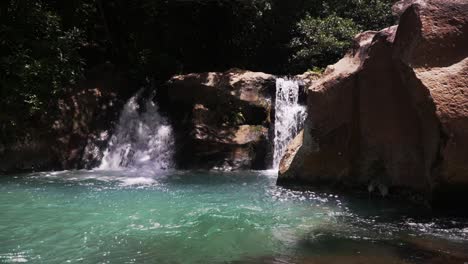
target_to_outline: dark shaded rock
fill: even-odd
[[[51,146],[47,140],[41,137],[39,131],[34,130],[29,132],[29,135],[15,142],[11,142],[7,144],[0,145],[0,174],[21,171],[34,171],[47,170],[61,167],[60,161],[51,148]]]
[[[466,251],[467,243],[464,241],[460,241],[456,242],[447,240],[440,238],[428,236],[426,237],[407,236],[402,238],[402,240],[407,246],[412,248],[416,251],[423,251],[427,253],[432,255],[436,255],[431,263],[463,263],[468,261],[468,254]],[[443,260],[447,261],[449,262],[444,262]]]
[[[274,97],[276,77],[268,74],[234,69],[223,73],[202,73],[174,76],[160,89],[158,98],[161,109],[167,113],[172,121],[176,136],[176,163],[182,168],[225,169],[265,169],[268,163],[267,157],[271,151],[269,140],[271,117],[273,115],[271,102]]]
[[[392,14],[399,18],[405,12],[407,8],[414,4],[420,4],[424,2],[426,0],[396,0],[392,7]]]
[[[279,183],[301,181],[312,183],[320,183],[367,187],[370,192],[378,189],[384,194],[390,188],[397,190],[409,189],[425,194],[427,198],[442,201],[447,198],[447,192],[438,191],[442,186],[445,190],[451,186],[468,186],[468,97],[467,93],[468,73],[468,16],[468,2],[431,0],[427,1],[400,1],[402,13],[399,26],[385,29],[379,32],[366,32],[356,36],[356,46],[338,63],[328,67],[322,78],[310,87],[308,93],[308,114],[303,143],[290,165],[285,161],[280,172]],[[461,190],[468,190],[464,187],[457,190],[457,196],[461,197]]]
[[[265,160],[269,144],[268,139],[268,129],[262,126],[258,126],[242,125],[238,127],[227,128],[211,127],[203,125],[196,125],[191,134],[191,142],[186,147],[192,150],[184,162],[186,167],[191,168],[216,169],[222,170],[245,169],[263,169],[265,166]]]
[[[119,111],[126,97],[133,91],[121,92],[128,84],[127,78],[112,65],[106,64],[94,68],[88,74],[87,78],[74,87],[68,89],[64,96],[57,101],[50,101],[48,111],[40,119],[24,125],[24,135],[6,141],[0,148],[0,172],[51,170],[57,170],[95,167],[102,157],[102,153],[107,143],[107,136],[114,123],[118,118]]]

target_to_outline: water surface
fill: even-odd
[[[464,219],[446,218],[418,218],[414,208],[365,199],[348,199],[338,194],[307,191],[293,191],[275,186],[276,175],[271,172],[210,173],[206,172],[171,172],[164,175],[154,175],[148,171],[78,171],[50,172],[4,176],[0,177],[0,263],[28,262],[33,263],[377,263],[427,263],[442,259],[446,262],[463,263],[468,257],[468,221]]]

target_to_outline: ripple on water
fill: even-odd
[[[294,263],[303,260],[332,259],[358,252],[369,255],[373,250],[394,257],[396,251],[408,263],[419,263],[413,259],[426,259],[443,251],[461,252],[468,240],[468,227],[466,219],[442,218],[421,219],[405,216],[407,211],[400,207],[390,210],[383,210],[380,204],[373,205],[369,200],[350,199],[333,193],[291,190],[275,186],[275,178],[272,172],[215,173],[197,172],[172,172],[161,175],[150,175],[146,172],[132,171],[76,171],[48,172],[0,178],[0,263],[12,263],[25,261],[51,263],[79,262],[88,263],[116,262],[122,263],[223,263],[235,261],[264,260],[278,261],[284,258]],[[457,260],[465,256],[461,253],[457,253]]]

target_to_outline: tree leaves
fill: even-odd
[[[314,18],[308,15],[297,24],[298,36],[291,40],[291,47],[297,51],[292,55],[292,63],[296,63],[299,67],[324,67],[340,58],[350,46],[353,37],[359,32],[359,28],[353,20],[340,17],[334,14],[325,18]]]

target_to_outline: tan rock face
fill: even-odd
[[[399,30],[395,44],[395,54],[404,62],[413,68],[424,68],[447,67],[456,63],[462,60],[468,56],[468,51],[467,47],[468,39],[468,15],[467,17],[468,2],[464,0],[427,0],[425,1],[418,1],[406,8],[400,19]]]
[[[177,162],[183,168],[226,169],[264,169],[268,167],[267,154],[272,150],[268,140],[271,116],[271,99],[274,94],[276,77],[269,74],[233,69],[223,73],[213,72],[173,76],[163,88],[163,97],[165,102],[161,102],[173,120],[179,149],[176,155]]]
[[[440,180],[444,183],[459,183],[468,184],[468,57],[468,2],[461,0],[446,1],[440,0],[432,0],[422,4],[410,6],[402,16],[401,21],[401,28],[396,37],[394,56],[399,57],[404,64],[412,68],[416,79],[429,91],[436,108],[436,114],[442,128],[443,140],[440,152],[441,163],[440,168]],[[410,29],[414,24],[418,26],[416,31]]]
[[[303,143],[303,141],[304,131],[302,130],[294,139],[289,145],[285,152],[285,153],[280,163],[279,170],[279,174],[284,174],[290,167],[294,159],[297,154]]]
[[[428,193],[446,185],[468,185],[468,48],[468,1],[457,1],[429,0],[425,1],[400,1],[395,8],[402,11],[399,26],[385,29],[379,32],[366,32],[356,36],[356,45],[342,60],[328,68],[323,77],[311,86],[308,93],[308,118],[304,134],[304,143],[288,169],[282,168],[278,182],[296,181],[337,183],[362,186],[378,184],[398,188],[408,188]]]
[[[246,124],[269,122],[270,115],[271,101],[267,99],[274,93],[275,87],[275,76],[259,72],[253,72],[236,69],[233,69],[223,73],[214,72],[202,73],[194,73],[186,75],[179,75],[172,77],[164,88],[169,101],[176,104],[194,105],[199,104],[213,111],[238,114],[238,118],[245,119]],[[221,123],[221,121],[217,121],[214,123]],[[232,118],[236,118],[233,114]]]

